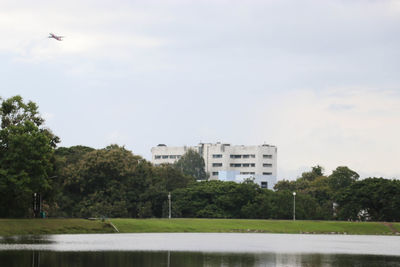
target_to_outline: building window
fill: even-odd
[[[155,155],[155,159],[160,159],[162,157],[159,155]]]
[[[232,163],[231,162],[230,167],[241,167],[242,164],[236,164]]]
[[[222,163],[213,163],[212,166],[215,167],[222,167]]]
[[[251,164],[245,163],[241,166],[245,167],[249,167],[250,165]]]
[[[177,155],[177,158],[180,159],[181,157],[181,155]]]
[[[164,155],[163,154],[162,159],[168,159],[170,157],[168,155]]]
[[[243,156],[241,155],[230,155],[230,158],[236,158],[234,159],[240,158]]]
[[[263,167],[272,167],[272,164],[270,163],[265,163],[264,162]]]
[[[218,176],[218,172],[212,172],[213,177],[214,176]]]
[[[255,167],[255,163],[251,163],[250,165],[251,167]]]
[[[241,175],[255,175],[255,172],[240,172]]]
[[[251,156],[247,154],[248,155],[243,155],[243,158],[249,158]]]
[[[264,158],[266,158],[271,159],[272,157],[272,155],[268,155],[264,154],[263,157]]]
[[[215,158],[222,158],[222,154],[213,154],[212,157]]]
[[[255,158],[255,154],[252,154],[251,153],[250,158]]]
[[[171,159],[175,159],[176,157],[176,155],[170,155],[169,158]]]
[[[261,183],[261,188],[268,188],[268,182],[264,181],[262,182]]]
[[[263,175],[272,175],[272,172],[263,172]]]

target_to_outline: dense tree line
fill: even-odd
[[[20,95],[1,101],[0,112],[1,121],[0,134],[0,217],[32,217],[32,193],[40,193],[43,197],[43,208],[51,217],[121,217],[144,218],[168,216],[168,192],[172,194],[172,217],[216,218],[293,219],[293,192],[296,192],[296,219],[350,220],[400,221],[400,181],[381,178],[369,178],[361,180],[356,172],[344,166],[337,167],[330,175],[325,175],[322,166],[315,166],[295,180],[283,180],[278,182],[273,190],[262,189],[250,179],[240,183],[216,181],[207,181],[203,158],[192,149],[175,164],[155,166],[141,157],[118,145],[111,145],[102,149],[96,149],[84,146],[63,147],[55,148],[60,139],[44,126],[44,121],[40,116],[37,105],[32,102],[24,103]]]
[[[139,156],[134,155],[123,147],[112,145],[102,149],[95,150],[87,147],[79,146],[68,148],[60,148],[55,151],[55,155],[58,166],[58,196],[55,203],[58,208],[57,214],[61,216],[74,217],[97,217],[101,216],[114,217],[138,217],[142,218],[155,217],[163,217],[168,210],[166,204],[168,192],[184,187],[195,181],[193,177],[185,175],[174,166],[164,165],[156,167]]]

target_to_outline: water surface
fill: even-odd
[[[400,237],[394,236],[308,235],[273,234],[202,233],[159,233],[155,234],[113,234],[57,235],[32,236],[0,238],[0,266],[78,266],[100,267],[107,266],[216,266],[400,266]]]
[[[124,251],[78,252],[32,251],[21,250],[19,251],[0,251],[0,266],[19,267],[27,266],[32,267],[52,267],[56,266],[67,267],[108,267],[117,266],[121,267],[136,266],[146,267],[151,266],[166,266],[183,267],[188,266],[192,267],[203,266],[217,267],[221,266],[240,266],[244,267],[257,266],[368,266],[400,266],[400,257],[389,256],[340,254],[287,254],[265,253],[215,253],[193,252],[176,252]]]
[[[384,255],[400,256],[400,236],[338,235],[308,235],[286,234],[228,233],[144,233],[142,234],[93,234],[71,235],[50,235],[0,238],[0,250],[37,250],[68,251],[176,251],[199,252],[213,252],[254,253],[266,252],[273,253],[298,253],[351,254]]]

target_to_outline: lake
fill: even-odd
[[[142,234],[101,234],[79,235],[54,235],[15,237],[0,238],[0,266],[93,266],[97,267],[110,266],[256,266],[400,266],[400,236],[366,236],[344,235],[312,235],[239,233],[144,233]]]

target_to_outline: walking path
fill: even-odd
[[[393,234],[400,235],[400,231],[399,233],[395,227],[394,227],[392,223],[386,222],[382,222],[382,224],[389,228],[393,233]]]

